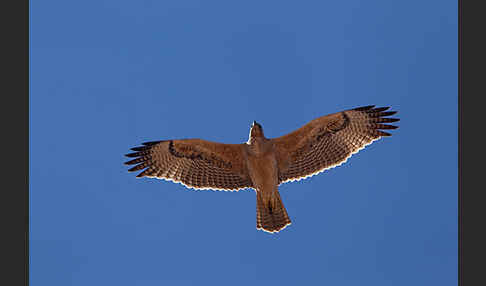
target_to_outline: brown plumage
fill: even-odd
[[[273,139],[265,138],[261,124],[254,122],[251,128],[248,142],[241,144],[224,144],[198,139],[167,140],[143,143],[143,146],[131,149],[136,152],[125,155],[136,158],[124,164],[135,165],[129,171],[142,171],[136,177],[153,177],[181,183],[187,187],[197,189],[236,190],[251,188],[256,191],[257,201],[257,228],[272,233],[280,231],[291,223],[278,191],[278,184],[303,179],[344,163],[350,156],[381,137],[392,135],[382,130],[396,129],[397,126],[385,124],[398,121],[400,119],[386,117],[397,113],[393,111],[387,111],[388,107],[374,108],[374,106],[366,106],[323,116],[313,120],[302,127],[286,135]]]

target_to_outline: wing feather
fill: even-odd
[[[142,143],[143,146],[131,148],[134,153],[125,154],[126,157],[135,158],[124,163],[128,165],[135,165],[127,171],[131,172],[143,170],[136,177],[152,177],[180,183],[189,188],[200,189],[227,190],[236,190],[253,187],[244,161],[245,151],[243,144],[224,144],[198,139],[183,139],[181,140],[155,141]]]
[[[386,111],[390,107],[382,107],[376,108],[372,105],[348,110],[320,117],[312,121],[291,133],[278,138],[272,139],[276,153],[279,169],[279,183],[304,179],[346,162],[348,158],[376,140],[384,136],[390,136],[391,134],[381,130],[391,130],[399,127],[386,123],[399,122],[399,118],[384,117],[396,114],[396,111]]]

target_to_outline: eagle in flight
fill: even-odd
[[[134,165],[129,171],[141,171],[137,176],[163,179],[182,184],[188,188],[232,191],[250,188],[256,190],[256,221],[257,229],[275,233],[290,225],[291,221],[283,204],[277,187],[283,183],[304,179],[344,163],[350,156],[381,137],[392,135],[382,130],[399,128],[388,123],[399,121],[399,119],[387,117],[396,113],[396,111],[387,111],[389,107],[376,107],[372,105],[343,111],[316,118],[300,128],[286,135],[272,139],[266,138],[261,125],[254,121],[251,127],[248,142],[240,144],[226,144],[197,139],[164,140],[142,143],[143,146],[131,148],[134,152],[125,155],[134,158],[124,164]]]

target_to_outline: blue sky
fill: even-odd
[[[45,1],[30,2],[30,285],[302,285],[457,285],[457,1],[213,1]],[[266,137],[279,137],[322,115],[369,104],[392,107],[401,119],[393,136],[376,142],[349,159],[346,164],[303,181],[281,185],[280,192],[293,224],[275,236],[256,230],[254,191],[224,192],[187,190],[182,185],[153,179],[136,179],[123,163],[130,148],[151,140],[198,138],[227,143],[246,142],[251,121],[262,123]]]

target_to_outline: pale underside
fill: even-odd
[[[309,174],[294,178],[290,178],[285,180],[281,182],[280,183],[279,185],[284,183],[298,181],[317,175],[325,171],[333,168],[338,167],[347,162],[350,157],[363,149],[367,146],[371,144],[375,141],[380,139],[382,137],[379,137],[375,139],[370,140],[372,141],[370,142],[365,144],[361,147],[353,151],[346,157],[342,160],[337,162],[334,164]]]

